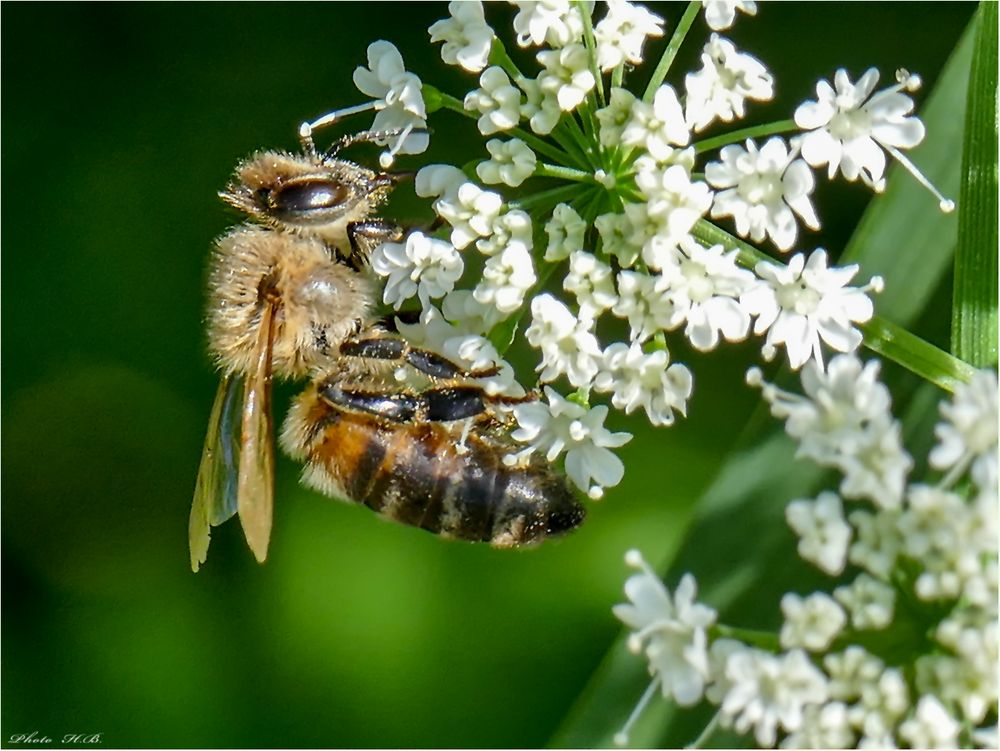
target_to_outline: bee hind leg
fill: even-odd
[[[369,391],[342,386],[334,381],[328,381],[319,387],[320,397],[335,407],[368,413],[395,422],[449,422],[472,418],[488,413],[490,404],[526,401],[534,397],[510,397],[489,395],[478,386],[470,385],[454,385],[431,388],[418,393],[402,393],[381,391]]]
[[[499,366],[473,370],[468,370],[441,355],[430,351],[412,347],[405,340],[395,337],[375,337],[371,338],[347,342],[340,346],[341,355],[389,361],[404,362],[426,375],[436,379],[475,378],[487,378],[497,375],[500,371]]]

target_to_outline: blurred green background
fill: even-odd
[[[186,535],[188,507],[216,381],[204,350],[202,289],[210,244],[236,218],[215,198],[237,160],[259,146],[294,148],[298,122],[361,100],[349,79],[371,40],[389,38],[420,77],[460,97],[473,80],[443,65],[425,30],[447,11],[444,3],[214,4],[6,4],[2,7],[2,321],[2,743],[16,734],[100,733],[108,747],[537,747],[548,743],[619,631],[609,608],[621,598],[624,550],[639,546],[652,561],[666,562],[682,540],[695,503],[754,409],[755,395],[742,387],[742,373],[758,352],[753,343],[696,358],[672,344],[697,377],[688,419],[665,431],[615,414],[611,427],[636,434],[621,454],[628,469],[623,483],[590,508],[589,521],[574,535],[532,551],[512,552],[443,541],[299,488],[294,464],[278,460],[275,529],[267,565],[255,564],[235,524],[217,529],[207,564],[197,576],[189,571]],[[974,9],[969,3],[799,4],[763,5],[756,20],[740,16],[729,37],[764,61],[776,75],[779,100],[752,110],[756,121],[784,118],[840,65],[855,75],[876,64],[887,78],[900,65],[922,74],[928,90]],[[839,250],[871,195],[861,187],[819,185],[816,200],[825,230],[807,242]],[[433,119],[432,152],[403,166],[446,160],[461,164],[482,153],[472,122],[447,113]],[[404,188],[391,211],[412,222],[428,214]],[[699,21],[676,69],[689,70],[706,31]],[[671,30],[684,5],[655,5]],[[510,7],[488,8],[498,27],[509,29]],[[294,387],[277,391],[278,420]],[[739,565],[720,554],[719,568]]]

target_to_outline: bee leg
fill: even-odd
[[[396,422],[427,421],[438,422],[449,422],[475,417],[488,411],[487,404],[495,400],[477,386],[451,386],[428,389],[417,394],[368,391],[342,387],[335,381],[328,381],[319,387],[320,397],[334,406],[367,413]]]
[[[379,245],[385,242],[393,242],[401,240],[403,236],[403,230],[400,226],[387,221],[374,219],[350,223],[345,227],[351,250],[351,256],[348,260],[356,270],[361,271],[372,251]]]
[[[430,351],[411,347],[404,339],[393,337],[377,337],[343,343],[339,349],[342,355],[384,360],[404,362],[430,377],[440,379],[463,378],[484,378],[496,375],[500,370],[498,366],[475,370],[467,370],[441,355]]]

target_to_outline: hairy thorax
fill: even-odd
[[[358,330],[370,315],[373,285],[367,276],[343,264],[332,262],[334,251],[321,239],[242,224],[217,241],[209,279],[208,324],[210,350],[226,373],[246,373],[252,369],[262,310],[268,298],[276,301],[272,364],[274,373],[280,377],[298,378],[325,367],[328,361],[336,357],[339,344]]]

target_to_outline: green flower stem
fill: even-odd
[[[527,211],[535,210],[540,206],[545,206],[549,204],[555,205],[567,198],[572,198],[582,190],[578,184],[574,183],[535,193],[510,201],[510,207]]]
[[[707,743],[718,728],[721,720],[722,713],[719,709],[714,715],[696,739],[692,743],[685,747],[687,749],[699,749],[704,748]]]
[[[622,87],[624,74],[624,63],[621,63],[613,69],[611,77],[611,87],[614,88],[618,87],[618,88]]]
[[[695,142],[693,146],[696,153],[701,153],[734,143],[742,142],[749,138],[756,138],[799,130],[794,120],[784,120],[777,122],[745,128],[700,141]]]
[[[702,6],[701,0],[693,0],[688,6],[678,24],[652,75],[642,98],[644,102],[650,102],[654,98],[656,91],[665,78],[673,61],[689,30]]]
[[[516,80],[524,77],[507,52],[503,43],[498,37],[494,36],[491,46],[488,62],[493,65],[499,65],[508,75],[512,79]]]
[[[589,153],[590,144],[575,118],[570,115],[561,118],[552,134],[553,138],[559,135],[573,143],[570,149],[568,143],[563,146],[577,158],[579,166],[585,166],[591,169],[597,168]]]
[[[970,380],[974,370],[970,365],[920,338],[899,326],[876,316],[868,323],[858,326],[864,336],[864,343],[870,350],[894,362],[948,392],[953,392],[956,386]],[[709,245],[720,244],[727,248],[736,248],[738,252],[737,259],[741,265],[751,269],[761,260],[781,266],[779,262],[706,220],[699,220],[693,231],[694,236]]]
[[[583,201],[581,203],[582,209],[578,212],[588,225],[593,225],[596,218],[600,210],[602,201],[608,195],[603,187],[598,185],[593,187],[590,193],[586,194]]]
[[[997,308],[998,304],[997,265],[998,226],[997,205],[998,180],[997,169],[997,128],[995,115],[997,110],[997,3],[986,2],[979,5],[967,101],[961,185],[958,202],[959,214],[958,241],[955,249],[951,349],[956,355],[981,367],[997,363]]]
[[[593,174],[572,168],[563,166],[544,163],[537,163],[534,172],[532,176],[556,178],[571,181],[589,183],[595,183],[596,181]]]
[[[567,151],[558,149],[542,139],[518,127],[513,129],[511,133],[523,141],[537,152],[557,161],[564,163],[572,162],[573,158]]]
[[[478,115],[465,109],[462,101],[453,96],[443,92],[428,84],[424,84],[422,91],[430,113],[442,108],[453,111],[473,120],[478,120]],[[536,151],[558,162],[565,163],[575,161],[567,152],[561,151],[547,142],[520,128],[515,128],[508,132],[519,138]]]
[[[597,62],[596,46],[591,15],[585,0],[574,0],[573,4],[577,8],[582,18],[584,26],[584,41],[589,54],[590,68],[595,80],[597,99],[601,107],[605,106],[606,102],[603,78]]]
[[[739,628],[722,624],[716,624],[708,629],[709,635],[712,639],[723,638],[729,638],[738,640],[750,645],[764,650],[776,652],[780,650],[780,640],[776,633]]]

